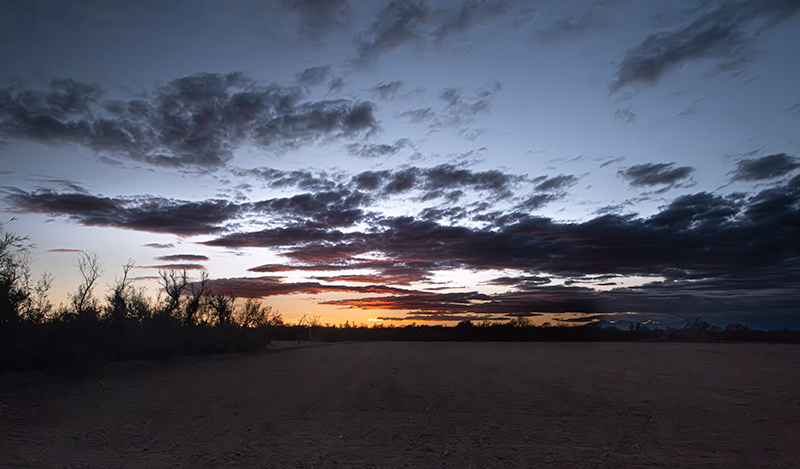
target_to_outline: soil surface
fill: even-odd
[[[495,467],[612,468],[647,467],[800,468],[800,346],[771,344],[378,342],[333,344],[277,350],[251,355],[184,358],[165,362],[116,364],[94,376],[67,380],[34,374],[6,374],[0,378],[0,467],[119,467],[142,468],[200,467],[293,468]]]

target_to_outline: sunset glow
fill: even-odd
[[[636,2],[472,1],[461,0],[176,2],[51,2],[22,2],[2,14],[0,40],[0,206],[4,230],[30,237],[33,272],[55,274],[50,301],[63,303],[78,284],[76,266],[81,252],[96,252],[104,271],[95,294],[98,298],[131,258],[138,284],[156,296],[158,270],[209,271],[211,290],[259,300],[280,311],[287,322],[318,315],[322,324],[499,321],[526,316],[534,323],[573,325],[600,321],[670,325],[698,315],[715,324],[740,323],[769,328],[800,327],[800,89],[796,75],[800,67],[800,2],[787,0],[706,2],[690,0],[653,5]]]

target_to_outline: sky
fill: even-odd
[[[0,6],[0,208],[4,230],[27,236],[34,245],[32,270],[55,275],[50,301],[61,303],[78,287],[77,262],[81,251],[96,253],[104,270],[96,296],[100,297],[132,258],[138,283],[156,296],[158,269],[207,269],[212,289],[272,305],[289,323],[309,314],[324,323],[367,322],[448,324],[527,317],[535,324],[581,324],[603,320],[667,326],[698,315],[717,325],[740,323],[759,328],[800,328],[800,4],[800,0],[686,1],[411,0],[45,1],[6,0]]]

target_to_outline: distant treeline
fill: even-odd
[[[237,307],[234,295],[211,291],[207,287],[208,275],[204,270],[198,279],[190,277],[186,270],[159,270],[160,294],[153,299],[144,289],[135,289],[130,274],[134,266],[130,261],[102,298],[95,297],[93,293],[101,271],[97,256],[91,253],[81,253],[78,264],[80,283],[67,304],[54,308],[46,297],[53,278],[45,272],[38,280],[31,277],[29,249],[25,238],[4,232],[0,240],[0,372],[48,369],[70,374],[89,371],[108,361],[164,359],[171,356],[254,351],[267,347],[275,340],[336,342],[356,340],[365,341],[723,341],[800,342],[800,330],[759,331],[740,324],[732,324],[722,329],[698,317],[689,319],[684,327],[662,329],[633,324],[628,329],[590,325],[574,327],[533,326],[528,318],[520,317],[504,323],[463,321],[454,326],[433,326],[412,324],[403,326],[376,324],[371,327],[345,324],[339,326],[321,325],[317,317],[303,318],[298,325],[286,325],[278,312],[251,299]]]
[[[700,317],[688,319],[685,326],[680,328],[651,328],[635,322],[625,329],[609,326],[602,327],[595,324],[579,326],[534,326],[525,318],[518,318],[508,322],[479,322],[463,321],[454,326],[428,325],[385,326],[379,323],[371,327],[362,326],[314,327],[306,329],[306,335],[317,341],[345,341],[349,340],[372,341],[642,341],[665,342],[675,341],[698,342],[738,342],[742,341],[800,343],[800,331],[787,329],[766,331],[753,329],[743,324],[730,324],[724,328],[712,325]],[[287,333],[286,339],[293,339],[298,333],[295,328],[284,327],[275,331],[276,338]]]

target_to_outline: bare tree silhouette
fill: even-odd
[[[76,292],[72,297],[72,303],[76,313],[79,314],[92,310],[96,310],[97,302],[92,295],[92,291],[98,279],[102,273],[102,271],[97,254],[94,252],[81,251],[78,261],[78,268],[82,281]]]
[[[166,294],[168,299],[163,311],[164,315],[168,317],[173,315],[180,305],[181,301],[181,296],[190,283],[187,269],[181,270],[169,269],[158,271],[159,277],[158,282]]]
[[[207,292],[206,287],[209,277],[208,271],[204,269],[201,272],[199,281],[193,282],[188,282],[187,288],[188,288],[190,296],[184,309],[183,322],[185,324],[194,324],[198,319],[198,314],[202,306],[203,295]]]
[[[133,279],[129,276],[136,263],[130,258],[127,263],[122,266],[123,270],[123,274],[121,278],[117,278],[114,284],[109,286],[109,292],[106,296],[106,300],[108,304],[108,316],[111,321],[116,322],[123,319],[128,316],[130,299],[133,295],[132,286]]]

